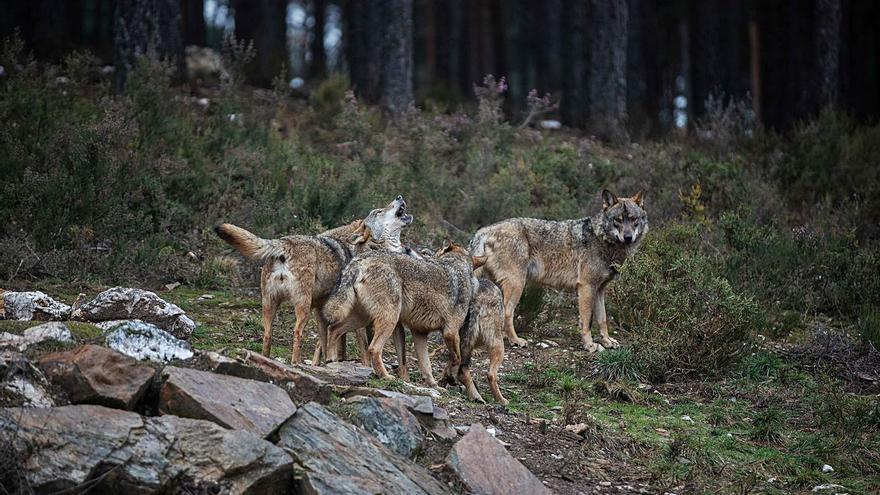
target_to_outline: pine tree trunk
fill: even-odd
[[[626,1],[613,1],[591,0],[590,46],[588,92],[589,127],[598,137],[615,142],[623,142],[628,138],[624,125],[626,120],[626,65],[628,21],[628,7]]]
[[[121,90],[124,86],[128,76],[140,57],[147,56],[170,60],[179,68],[183,61],[183,46],[181,32],[181,23],[180,4],[175,0],[118,0],[114,41],[115,85],[117,90]]]
[[[706,114],[706,103],[710,95],[719,95],[724,91],[722,82],[724,78],[724,72],[720,41],[722,25],[721,13],[723,0],[693,0],[690,4],[689,17],[691,40],[690,46],[691,72],[691,90],[692,100],[688,105],[691,118],[699,118]]]
[[[275,0],[233,0],[233,5],[235,12],[235,36],[240,41],[245,40],[253,42],[256,53],[256,57],[248,68],[248,80],[255,85],[269,86],[274,78],[280,74],[282,67],[288,64],[286,41],[286,24],[287,2]]]
[[[816,90],[818,102],[821,106],[833,106],[837,104],[839,97],[839,85],[841,36],[841,0],[815,0],[814,7],[815,11],[815,40],[816,66],[814,73],[817,79]]]
[[[205,46],[206,42],[206,27],[204,15],[204,0],[181,0],[181,6],[183,25],[183,40],[185,46],[196,45],[201,46]]]
[[[310,40],[310,52],[311,58],[309,74],[312,79],[322,79],[326,77],[327,67],[326,62],[327,58],[324,43],[326,19],[326,0],[313,0],[312,4],[313,12],[314,24]]]
[[[587,49],[588,39],[587,32],[588,6],[585,0],[563,0],[565,15],[563,26],[565,40],[563,53],[564,65],[564,75],[562,89],[561,110],[563,121],[567,126],[580,127],[586,125],[588,112],[587,99]]]
[[[385,29],[382,47],[380,89],[380,105],[391,117],[395,122],[399,122],[403,115],[413,103],[413,0],[386,0],[383,4]]]

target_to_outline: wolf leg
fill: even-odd
[[[308,321],[310,312],[310,304],[301,304],[294,308],[296,320],[294,328],[294,337],[292,345],[291,364],[301,364],[301,347],[303,330]]]
[[[409,382],[409,379],[406,356],[405,327],[401,324],[399,322],[394,331],[394,344],[398,359],[398,374],[401,380]]]
[[[420,332],[412,332],[413,342],[418,362],[420,372],[429,387],[437,387],[438,385],[432,374],[432,369],[429,354],[427,348],[428,335]]]
[[[269,357],[270,355],[272,340],[272,330],[273,322],[279,306],[279,302],[270,295],[264,293],[262,303],[262,320],[264,332],[263,333],[263,340],[262,355]]]
[[[504,349],[503,339],[499,339],[499,341],[489,347],[489,357],[490,363],[487,375],[487,377],[491,391],[497,402],[505,406],[508,404],[508,400],[502,395],[498,381],[498,370],[503,361]]]
[[[586,282],[578,282],[577,288],[579,308],[579,321],[582,339],[582,345],[588,352],[592,353],[601,350],[601,346],[593,341],[590,328],[593,304],[595,297],[595,290],[594,286]]]
[[[513,323],[515,310],[523,291],[525,277],[520,281],[513,281],[508,279],[501,283],[501,287],[503,296],[505,332],[511,345],[518,347],[526,347],[527,341],[517,336]]]
[[[594,304],[594,312],[600,331],[600,336],[599,343],[606,348],[615,348],[619,347],[619,342],[615,339],[611,338],[608,333],[608,325],[605,307],[605,287],[602,287],[597,293]]]
[[[362,364],[365,366],[370,366],[368,352],[369,340],[368,333],[366,328],[361,328],[357,330],[356,335],[358,350],[360,354]]]
[[[459,379],[465,387],[468,398],[476,402],[485,403],[485,402],[475,385],[468,366],[461,366],[459,370]]]
[[[458,371],[462,363],[462,356],[460,346],[459,326],[453,327],[445,327],[443,330],[443,337],[449,352],[449,362],[444,373],[444,379],[449,383],[454,385],[456,382]]]
[[[377,319],[373,321],[374,336],[368,348],[368,354],[370,358],[374,372],[379,378],[384,379],[393,380],[393,377],[388,372],[384,365],[382,358],[382,351],[387,341],[393,334],[397,321],[397,315],[392,319]]]

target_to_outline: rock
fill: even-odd
[[[323,403],[328,403],[335,388],[331,384],[296,367],[286,365],[263,355],[249,351],[245,351],[245,361],[249,364],[256,367],[275,382],[295,385],[292,393],[306,401],[317,401]]]
[[[40,291],[31,291],[27,292],[6,292],[2,293],[5,318],[25,321],[32,320],[65,320],[69,318],[71,311],[71,307],[54,299]]]
[[[135,407],[149,386],[156,372],[155,369],[121,353],[96,345],[85,345],[75,349],[49,354],[40,359],[38,365],[48,379],[57,386],[62,387],[73,404],[94,404],[130,410]]]
[[[419,452],[425,439],[420,423],[401,401],[390,399],[379,399],[367,397],[357,401],[352,419],[354,423],[360,426],[372,434],[384,445],[391,450],[406,458],[414,458]]]
[[[90,491],[98,493],[220,493],[255,494],[288,492],[292,473],[292,460],[281,449],[247,432],[224,429],[210,422],[169,416],[145,418],[135,413],[93,405],[74,405],[45,409],[0,409],[0,437],[9,437],[20,457],[20,468],[36,493],[69,491],[78,493],[85,490],[83,484],[88,482]]]
[[[279,431],[278,446],[283,447],[305,468],[298,488],[301,492],[310,494],[369,493],[439,494],[448,492],[448,488],[432,476],[429,471],[391,452],[363,430],[354,427],[315,402],[311,402],[301,407],[297,412]]]
[[[99,293],[92,301],[82,305],[76,316],[89,321],[97,321],[136,319],[153,324],[165,330],[178,338],[185,339],[190,336],[195,327],[195,323],[187,317],[181,308],[165,301],[152,292],[140,289],[115,287]]]
[[[578,423],[574,424],[566,425],[564,429],[577,435],[581,435],[583,433],[588,430],[588,425],[585,423]]]
[[[823,464],[822,468],[821,469],[823,473],[827,473],[834,472],[834,468],[831,466],[827,464]]]
[[[22,335],[17,335],[4,332],[0,336],[0,347],[12,348],[20,351],[24,351],[33,345],[50,340],[54,340],[64,343],[72,343],[74,340],[72,334],[66,325],[60,322],[49,322],[44,324],[29,328],[24,331]]]
[[[821,492],[832,492],[836,494],[843,493],[842,491],[847,489],[843,486],[838,484],[827,483],[819,485],[813,487],[811,491],[816,493]]]
[[[173,336],[154,325],[138,320],[127,320],[123,321],[108,322],[97,325],[109,331],[105,334],[105,344],[110,348],[139,360],[148,359],[155,362],[168,362],[174,360],[186,360],[192,358],[193,354],[190,344]]]
[[[55,406],[55,402],[48,392],[48,383],[42,373],[21,353],[3,349],[0,353],[0,406],[49,407]]]
[[[324,366],[298,365],[295,367],[309,374],[325,381],[336,385],[355,386],[361,386],[366,384],[369,380],[372,374],[372,368],[353,362],[332,362],[328,363]]]
[[[550,490],[524,466],[509,454],[506,449],[479,424],[473,424],[467,434],[455,444],[447,458],[447,465],[454,471],[469,490],[475,494],[507,494],[518,493],[539,494],[551,494]]]
[[[280,387],[267,383],[191,369],[174,367],[163,368],[162,374],[164,381],[160,392],[159,409],[162,414],[171,414],[189,418],[210,420],[224,427],[247,431],[261,437],[267,437],[295,413],[296,407],[286,392]]]

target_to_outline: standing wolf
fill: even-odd
[[[336,351],[335,341],[348,331],[372,324],[374,335],[368,349],[375,374],[380,378],[390,378],[382,360],[382,349],[398,324],[403,324],[411,330],[422,376],[430,386],[438,386],[432,375],[426,342],[431,331],[441,331],[451,356],[445,375],[451,375],[460,366],[461,358],[459,330],[464,322],[478,282],[473,273],[475,261],[464,249],[450,243],[432,258],[420,259],[410,255],[378,252],[368,253],[355,259],[346,267],[338,284],[322,309],[322,314],[328,325],[329,333],[328,358]]]
[[[246,257],[264,262],[261,275],[262,311],[264,332],[262,353],[268,357],[271,347],[273,320],[281,303],[288,300],[293,304],[296,318],[291,363],[301,363],[301,338],[311,310],[319,307],[330,293],[343,269],[351,259],[372,244],[378,244],[393,251],[402,249],[400,242],[401,230],[412,223],[413,217],[406,212],[406,203],[402,196],[398,197],[384,208],[374,210],[365,218],[314,236],[293,235],[275,239],[263,239],[235,225],[222,224],[214,228],[217,234]],[[316,313],[321,348],[326,349],[326,325]],[[405,363],[401,342],[396,341],[399,359]]]
[[[618,342],[609,336],[605,306],[605,291],[608,284],[617,276],[617,267],[634,253],[648,230],[648,217],[643,207],[641,191],[631,198],[619,198],[607,190],[602,191],[602,211],[591,217],[575,220],[555,221],[527,218],[516,218],[505,220],[478,230],[470,244],[470,252],[475,256],[486,256],[484,271],[501,288],[504,302],[505,331],[511,344],[521,346],[527,342],[517,336],[513,324],[514,312],[526,283],[530,280],[547,287],[577,291],[582,342],[586,350],[593,352],[618,346]],[[597,322],[601,335],[598,343],[594,343],[590,330],[591,317]]]

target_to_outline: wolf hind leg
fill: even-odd
[[[526,347],[527,341],[517,336],[514,326],[514,315],[525,285],[525,275],[514,280],[508,279],[501,282],[501,288],[503,296],[504,314],[504,326],[506,335],[511,345],[518,347]]]

